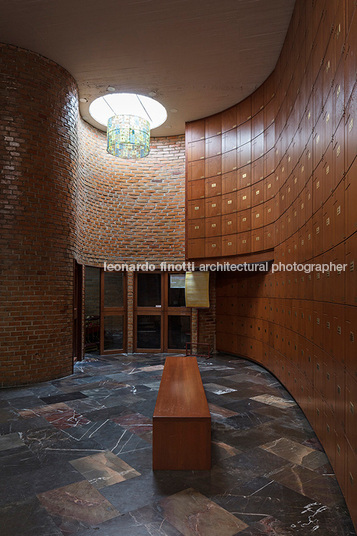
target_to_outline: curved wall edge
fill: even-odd
[[[9,45],[0,44],[2,75],[0,91],[2,113],[0,128],[4,142],[0,148],[1,174],[1,216],[3,221],[1,237],[1,259],[2,281],[0,323],[4,333],[1,355],[1,385],[16,385],[37,382],[67,375],[72,372],[73,286],[74,259],[76,250],[74,226],[77,170],[78,164],[78,135],[77,131],[78,109],[77,86],[72,76],[57,64],[35,53]]]
[[[355,76],[357,69],[357,17],[355,4],[347,1],[307,1],[298,0],[280,57],[273,73],[259,89],[242,102],[221,113],[186,125],[187,192],[186,257],[197,262],[209,258],[217,262],[274,248],[274,262],[279,267],[265,275],[217,273],[215,314],[199,312],[200,339],[216,340],[217,349],[253,359],[274,373],[298,401],[316,432],[331,462],[356,526],[357,522],[357,369],[356,365],[357,305],[357,221],[355,207],[357,196],[357,129],[356,125],[357,91]],[[323,271],[311,270],[310,264],[326,265]],[[216,318],[216,332],[211,328],[214,314]]]

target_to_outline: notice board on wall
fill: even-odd
[[[210,306],[209,301],[209,272],[186,272],[185,279],[185,291],[186,307],[191,307],[198,308],[202,307],[207,308]]]

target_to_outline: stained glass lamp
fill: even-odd
[[[108,119],[107,132],[107,152],[114,156],[127,159],[135,159],[142,158],[148,155],[150,150],[150,125],[149,121],[140,117],[131,115],[115,115]]]
[[[150,150],[150,130],[159,126],[165,122],[167,115],[165,108],[158,102],[148,97],[136,94],[120,93],[115,93],[95,99],[89,107],[89,111],[92,117],[100,124],[104,126],[107,125],[107,152],[114,156],[126,159],[139,159],[148,155]]]

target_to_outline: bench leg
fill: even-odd
[[[209,470],[211,467],[211,422],[210,418],[204,419],[195,419],[165,418],[153,418],[153,470]]]

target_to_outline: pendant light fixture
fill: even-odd
[[[101,124],[107,124],[107,152],[112,155],[120,158],[129,159],[137,159],[142,158],[148,155],[150,150],[150,129],[158,127],[166,120],[167,116],[165,108],[158,102],[148,97],[136,94],[120,93],[112,93],[112,94],[98,98],[90,106],[89,111],[93,118]]]

